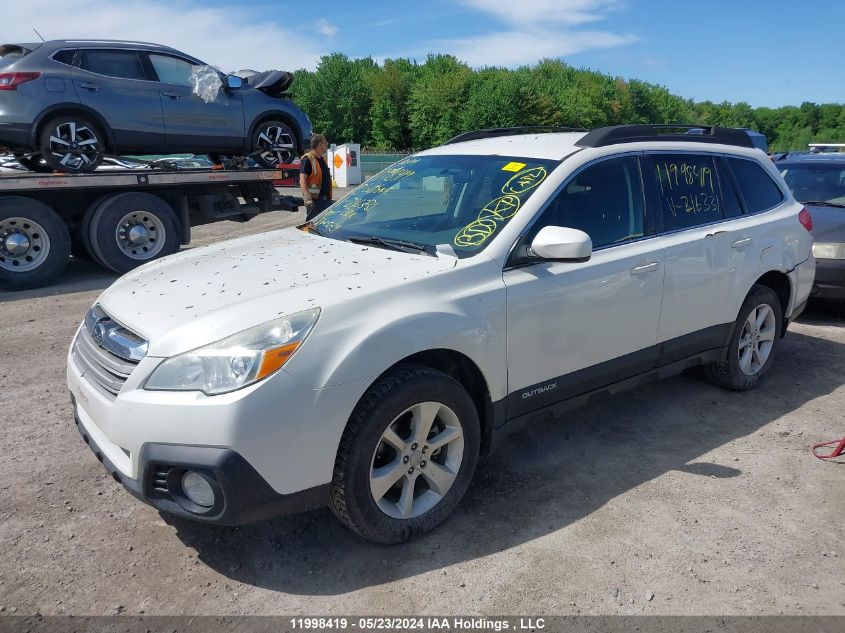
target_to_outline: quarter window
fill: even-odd
[[[728,161],[735,176],[741,193],[745,201],[748,213],[754,213],[763,211],[773,208],[783,201],[784,197],[783,193],[763,167],[753,160],[728,157]]]
[[[582,230],[590,236],[594,249],[626,242],[644,236],[644,211],[642,187],[637,157],[627,156],[603,161],[586,168],[569,180],[564,189],[549,205],[531,231],[531,238],[545,226],[561,226]]]
[[[73,65],[74,58],[76,53],[76,49],[64,49],[55,53],[52,57],[53,60],[60,63],[68,65]]]
[[[649,157],[651,169],[657,181],[664,232],[689,228],[718,221],[724,217],[722,201],[714,160],[711,156],[688,154],[654,154]]]
[[[150,54],[149,58],[154,68],[160,82],[171,84],[186,86],[191,86],[191,75],[193,68],[192,64],[184,60],[174,57],[156,54]]]
[[[147,79],[138,51],[126,50],[90,49],[81,51],[80,67],[85,70],[105,76],[126,79],[143,80]]]

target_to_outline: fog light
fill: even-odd
[[[209,508],[213,506],[215,498],[214,491],[208,480],[196,471],[188,471],[183,475],[181,484],[184,494],[189,500],[197,505],[205,508]]]

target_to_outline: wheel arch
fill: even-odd
[[[116,153],[114,133],[103,116],[93,109],[80,103],[62,103],[53,105],[45,109],[36,117],[30,130],[29,144],[34,150],[38,150],[38,140],[45,124],[51,119],[63,115],[78,115],[92,118],[105,136],[107,151]]]
[[[481,427],[481,454],[485,455],[491,453],[493,446],[493,431],[497,417],[487,381],[478,365],[470,358],[464,354],[453,349],[437,348],[417,352],[403,358],[392,365],[376,378],[371,384],[375,384],[391,371],[404,364],[413,364],[425,366],[441,371],[454,379],[462,385],[470,395],[477,410]]]
[[[272,120],[279,120],[290,126],[296,135],[299,147],[297,153],[300,155],[305,148],[306,139],[303,138],[303,133],[300,125],[292,115],[282,110],[267,111],[255,117],[249,129],[247,139],[248,151],[252,150],[251,144],[253,136],[258,126],[265,122]]]
[[[781,314],[783,326],[781,333],[782,338],[786,331],[787,315],[792,294],[792,282],[787,274],[778,270],[771,270],[760,277],[755,281],[754,285],[760,285],[768,287],[774,291],[780,300],[781,306]]]

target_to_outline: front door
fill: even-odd
[[[236,90],[221,89],[214,94],[214,98],[207,102],[194,92],[191,76],[194,66],[191,62],[175,56],[149,52],[149,60],[157,76],[163,114],[167,148],[173,153],[190,152],[205,152],[238,151],[246,148],[243,103],[240,93]]]
[[[519,261],[503,273],[507,289],[509,416],[516,416],[650,369],[656,361],[656,340],[661,306],[664,268],[664,251],[647,222],[638,156],[628,155],[591,163],[571,177],[543,212],[523,240],[526,244],[543,226],[554,225],[580,229],[591,235],[594,251],[588,262]]]

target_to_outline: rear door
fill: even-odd
[[[663,301],[658,338],[663,350],[661,365],[692,354],[723,346],[743,300],[752,282],[746,279],[757,271],[761,245],[754,221],[743,216],[743,209],[722,155],[688,152],[649,152],[646,156],[647,181],[660,214],[660,241],[667,254]]]
[[[544,226],[564,226],[583,230],[592,238],[594,251],[588,262],[561,262],[513,259],[503,274],[507,290],[509,416],[519,415],[648,370],[656,361],[656,342],[663,286],[664,252],[646,217],[638,155],[631,155],[600,160],[581,169],[569,178],[513,251],[518,254]]]
[[[242,95],[236,90],[219,89],[214,100],[207,102],[193,92],[191,76],[195,64],[190,61],[173,55],[149,52],[148,58],[156,77],[162,105],[167,146],[171,152],[238,150],[246,148]]]
[[[106,121],[114,133],[117,152],[143,151],[147,152],[162,151],[164,142],[164,128],[160,96],[157,84],[149,78],[139,51],[128,49],[89,48],[80,50],[77,63],[79,68],[74,78],[74,87],[81,102],[98,112]]]

